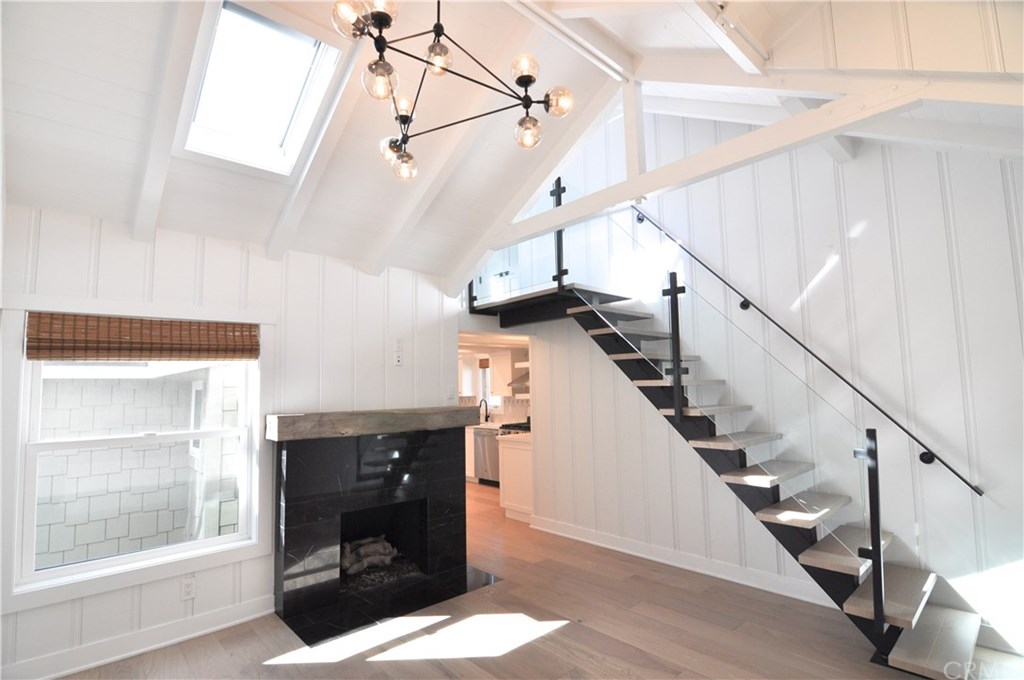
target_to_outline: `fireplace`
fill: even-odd
[[[278,441],[278,498],[275,579],[275,607],[279,616],[308,644],[384,619],[410,612],[463,593],[489,580],[466,565],[464,427],[440,428]],[[394,576],[354,579],[342,570],[342,543],[383,535],[400,553]],[[268,418],[268,439],[272,433]]]

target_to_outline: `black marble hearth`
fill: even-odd
[[[278,441],[278,528],[275,571],[275,611],[308,645],[379,620],[402,615],[493,582],[493,578],[466,565],[464,435],[462,426],[444,429]],[[381,534],[401,552],[395,563],[395,574],[388,578],[359,579],[346,576],[341,569],[341,543]]]

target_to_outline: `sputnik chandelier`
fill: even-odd
[[[385,37],[384,31],[393,27],[397,17],[397,3],[393,0],[335,0],[331,17],[335,28],[342,36],[355,40],[365,37],[372,39],[377,56],[362,72],[362,87],[373,99],[391,102],[392,113],[398,126],[398,134],[380,141],[380,152],[398,177],[407,180],[415,177],[417,170],[416,160],[408,150],[409,141],[416,137],[501,112],[521,107],[525,112],[518,120],[514,129],[514,137],[519,146],[527,149],[537,146],[541,139],[542,127],[538,119],[531,115],[531,106],[541,105],[549,115],[560,118],[568,114],[573,106],[573,97],[569,89],[559,86],[549,89],[542,99],[534,99],[528,91],[537,81],[539,67],[536,60],[528,54],[517,56],[512,64],[512,78],[521,93],[497,76],[450,36],[441,23],[441,1],[437,1],[436,20],[432,29],[390,40]],[[449,74],[514,99],[516,103],[411,134],[411,127],[427,73],[436,76]],[[424,64],[415,95],[412,99],[398,94],[398,74],[386,57],[388,50]],[[464,54],[498,83],[499,87],[478,80],[452,69],[453,55],[450,45]],[[396,43],[433,34],[433,38],[422,57],[395,46]]]

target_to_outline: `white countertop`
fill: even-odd
[[[528,445],[532,444],[532,433],[528,432],[522,432],[524,433],[504,435],[498,437],[499,448],[502,443],[508,444],[510,443],[517,444],[523,444]]]

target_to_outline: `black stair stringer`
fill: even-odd
[[[764,508],[777,503],[781,500],[778,486],[774,486],[767,488],[738,484],[727,483],[727,485],[745,506],[753,513],[755,513]]]
[[[658,379],[664,377],[664,373],[649,361],[645,359],[636,359],[634,360],[623,360],[615,361],[616,366],[631,380],[639,380]]]
[[[860,585],[859,579],[855,576],[838,572],[806,565],[801,565],[804,569],[840,609],[845,602]]]
[[[712,470],[717,476],[727,472],[731,472],[746,467],[746,457],[745,452],[741,450],[733,451],[727,451],[707,449],[695,447],[694,449],[697,453]]]
[[[670,424],[688,441],[695,438],[708,438],[716,435],[716,427],[714,421],[710,418],[706,416],[683,416],[679,422],[675,421],[674,416],[665,416]]]
[[[795,558],[802,552],[817,542],[816,530],[785,525],[772,522],[761,522],[785,549]]]

